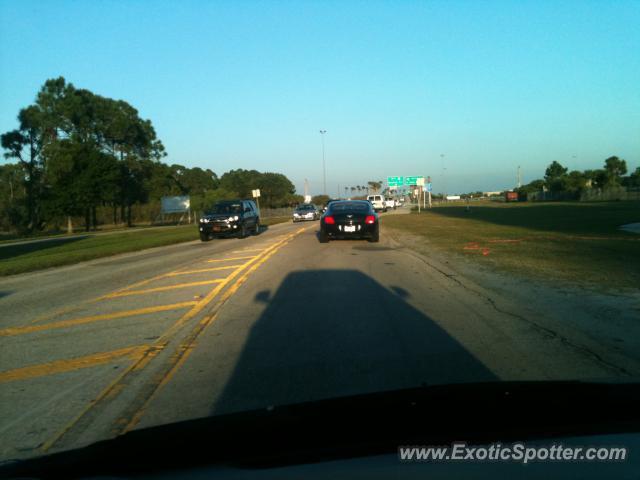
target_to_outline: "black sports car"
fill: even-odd
[[[344,238],[366,238],[373,242],[379,242],[379,229],[378,216],[375,212],[370,202],[358,200],[352,201],[336,201],[329,204],[327,210],[321,219],[319,238],[320,242],[325,243],[331,239]]]

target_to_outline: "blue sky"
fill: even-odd
[[[598,168],[610,154],[625,158],[631,170],[640,164],[640,1],[385,2],[115,1],[0,1],[0,132],[15,128],[17,111],[31,102],[45,79],[61,75],[77,86],[132,103],[145,118],[151,119],[168,152],[167,162],[210,168],[219,173],[238,167],[285,173],[301,191],[306,177],[314,194],[322,190],[322,153],[319,129],[326,129],[327,182],[331,193],[340,185],[360,185],[392,175],[431,174],[436,191],[494,190],[513,186],[519,164],[526,182],[541,177],[547,164],[556,159],[571,169]]]

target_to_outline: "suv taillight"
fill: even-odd
[[[333,217],[331,216],[326,216],[324,219],[325,224],[331,224],[331,225],[335,224],[335,221]]]
[[[374,224],[375,222],[375,216],[371,215],[368,215],[365,219],[365,224]]]

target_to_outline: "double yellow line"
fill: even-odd
[[[294,237],[306,229],[302,228],[284,240],[273,249],[257,260],[246,270],[230,288],[225,291],[209,314],[202,318],[180,345],[176,351],[171,357],[168,363],[168,369],[162,378],[158,381],[156,386],[152,393],[145,400],[141,407],[134,413],[130,419],[121,419],[117,425],[120,426],[124,425],[124,427],[111,432],[115,434],[125,433],[135,427],[139,422],[151,401],[155,398],[160,390],[174,377],[176,373],[186,361],[196,346],[196,341],[202,332],[210,325],[214,322],[222,305],[234,294],[248,278],[253,273],[273,255]]]
[[[147,398],[139,399],[140,408],[132,415],[130,420],[122,419],[117,424],[125,427],[120,430],[125,431],[137,424],[149,402],[162,386],[166,384],[185,361],[197,338],[204,329],[213,322],[219,309],[237,290],[255,270],[293,238],[303,232],[306,228],[301,228],[267,248],[259,255],[251,257],[244,263],[237,266],[235,270],[212,289],[207,296],[197,303],[167,330],[156,341],[149,345],[140,347],[130,347],[135,350],[119,356],[133,356],[135,361],[125,369],[77,415],[60,431],[41,446],[42,450],[47,451],[67,434],[80,420],[103,401],[113,398],[126,387],[126,379],[131,373],[141,371],[161,351],[167,346],[172,338],[186,323],[197,315],[214,300],[223,289],[231,284],[230,288],[224,293],[213,307],[214,311],[203,317],[187,335],[175,353],[169,358],[167,363],[164,367],[164,375],[156,378],[151,386],[153,391]],[[233,280],[244,271],[233,285]]]

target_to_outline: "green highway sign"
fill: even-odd
[[[406,178],[405,176],[405,181],[404,185],[410,186],[414,186],[417,185],[418,181],[418,179],[423,178],[425,178],[421,176],[407,176]]]
[[[390,187],[394,187],[403,186],[404,184],[404,177],[402,176],[398,176],[394,177],[390,176],[391,177],[387,177],[387,185]]]

